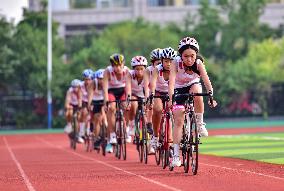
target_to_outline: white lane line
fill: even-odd
[[[29,191],[35,191],[35,190],[24,171],[14,154],[8,143],[5,136],[4,138],[3,136],[3,139],[7,149],[9,152],[11,156],[11,157],[15,163],[18,169],[19,170],[22,177]]]
[[[237,169],[226,167],[218,165],[215,165],[204,163],[199,162],[199,164],[200,164],[213,167],[220,168],[228,170],[243,172],[251,174],[253,174],[257,175],[271,178],[280,180],[284,180],[284,178],[271,175],[269,175],[265,174],[252,171],[247,170]]]
[[[39,140],[44,143],[56,148],[72,154],[80,157],[84,159],[87,159],[95,162],[109,167],[123,172],[140,178],[144,180],[152,183],[162,187],[169,190],[176,191],[181,191],[180,189],[176,188],[173,187],[166,184],[164,184],[158,181],[152,180],[141,175],[136,174],[126,170],[124,170],[120,168],[105,162],[89,157],[82,155],[72,151],[69,151],[59,146],[57,146],[39,137],[35,137]]]
[[[223,166],[210,164],[199,162],[199,164],[200,164],[213,167],[220,168],[228,170],[237,171],[248,173],[257,175],[271,178],[280,180],[284,180],[284,178],[271,175],[269,175],[265,174],[252,171],[247,170],[237,169],[226,167]],[[134,150],[130,149],[128,150],[134,152]],[[237,164],[240,166],[243,164]]]
[[[258,139],[271,140],[284,140],[284,138],[279,137],[263,136],[252,136],[244,134],[245,135],[217,135],[213,137],[228,138],[242,138],[249,139],[254,138]]]

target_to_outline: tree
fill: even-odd
[[[280,40],[274,41],[271,39],[267,39],[260,43],[250,43],[247,56],[233,63],[229,60],[225,65],[225,70],[220,74],[219,83],[218,94],[224,96],[219,96],[222,100],[223,104],[230,103],[236,99],[241,95],[246,92],[253,92],[257,95],[256,99],[263,109],[263,113],[265,116],[268,112],[268,108],[267,104],[269,96],[271,93],[271,88],[273,84],[284,83],[284,78],[283,80],[284,72],[284,37]]]
[[[275,31],[271,29],[266,25],[259,22],[259,18],[263,11],[266,1],[267,0],[253,0],[249,1],[243,0],[222,0],[220,2],[223,8],[223,12],[227,15],[228,19],[227,23],[224,25],[221,31],[222,36],[221,41],[220,47],[217,49],[219,50],[218,57],[223,60],[231,59],[234,61],[242,57],[247,54],[249,43],[253,41],[259,42],[266,38],[270,37]]]
[[[179,37],[175,34],[166,29],[162,29],[159,25],[151,24],[141,19],[139,19],[133,22],[129,21],[111,25],[106,28],[100,35],[92,39],[92,44],[90,48],[86,48],[82,50],[77,54],[73,58],[73,72],[81,71],[85,68],[91,68],[95,69],[104,68],[109,64],[109,56],[115,52],[124,54],[126,59],[126,65],[130,66],[130,61],[132,57],[138,55],[142,55],[147,58],[151,50],[158,47],[164,48],[170,46],[176,48],[178,44]]]
[[[13,74],[14,71],[13,66],[14,68],[14,63],[10,62],[10,58],[12,57],[14,53],[12,49],[11,48],[11,44],[13,33],[13,28],[12,24],[8,23],[5,19],[6,18],[1,18],[0,21],[0,89],[4,89],[7,90],[6,84],[7,85],[9,81],[9,80]]]

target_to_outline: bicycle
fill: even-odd
[[[117,140],[117,144],[115,146],[115,156],[119,159],[121,159],[121,153],[124,160],[126,160],[126,138],[125,121],[123,115],[123,110],[121,104],[124,102],[129,102],[129,100],[117,100],[113,101],[108,101],[108,103],[112,103],[114,102],[116,103],[115,122],[115,128]]]
[[[136,112],[135,121],[135,141],[137,152],[138,150],[139,158],[140,162],[142,163],[144,158],[144,163],[147,164],[148,160],[148,155],[149,141],[145,120],[145,112],[144,107],[146,104],[146,102],[144,98],[140,98],[136,99],[131,99],[128,101],[137,101],[138,103],[138,107]]]
[[[169,96],[167,95],[162,95],[156,96],[152,95],[151,97],[150,95],[150,103],[152,103],[153,98],[158,98],[162,99],[163,108],[162,111],[162,116],[159,131],[159,143],[156,150],[155,151],[155,156],[156,164],[160,166],[160,162],[162,162],[162,168],[164,169],[169,165],[170,159],[171,157],[172,159],[172,149],[169,144],[170,143],[168,139],[169,137],[169,129],[171,128],[172,120],[172,115],[171,111],[168,107],[167,103],[169,100]]]
[[[184,105],[185,109],[185,115],[183,128],[182,133],[182,137],[180,145],[180,148],[182,152],[182,165],[184,168],[184,172],[187,173],[189,172],[189,167],[191,167],[191,170],[194,176],[195,175],[197,174],[198,166],[198,160],[199,146],[197,145],[201,144],[199,135],[197,127],[196,118],[194,108],[194,96],[209,96],[210,101],[211,105],[213,103],[213,99],[210,93],[186,93],[184,94],[174,94],[173,97],[173,103],[175,102],[175,98],[178,97],[182,97],[186,100]],[[170,167],[171,172],[174,168],[170,166]]]
[[[85,144],[86,152],[93,152],[91,151],[95,148],[93,147],[94,145],[94,139],[95,139],[92,128],[90,127],[90,132],[88,133],[90,134],[86,133],[85,138]],[[91,124],[92,124],[91,122],[90,124],[91,125],[89,126],[93,126]]]
[[[73,109],[72,121],[71,125],[72,123],[72,127],[73,131],[69,134],[70,141],[70,145],[71,149],[72,149],[76,150],[77,136],[78,120],[78,116],[79,108],[74,106]]]
[[[107,128],[104,122],[102,122],[100,129],[99,135],[100,139],[100,148],[101,146],[103,156],[107,155],[106,154],[107,136]],[[93,124],[91,121],[90,134],[85,137],[87,137],[86,142],[87,148],[87,152],[89,148],[89,150],[93,150],[95,148],[94,143],[95,145],[95,140],[94,129]],[[95,108],[95,106],[100,106],[104,103],[94,103],[92,104]],[[100,149],[97,149],[97,153],[101,152],[100,151]]]

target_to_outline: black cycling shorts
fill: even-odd
[[[196,82],[194,83],[193,83],[190,85],[186,87],[180,88],[176,88],[174,91],[175,94],[184,94],[189,93],[190,90],[192,86],[196,84],[200,84],[200,82]],[[175,98],[176,105],[184,105],[187,98],[187,96],[179,96]]]

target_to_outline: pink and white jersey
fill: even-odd
[[[175,64],[177,69],[177,70],[175,82],[175,88],[181,88],[189,86],[193,83],[200,82],[200,77],[199,75],[195,73],[189,74],[186,73],[184,69],[183,63],[180,57],[178,57],[174,60],[176,61],[172,64]],[[198,59],[197,62],[197,67],[198,67],[201,61],[201,60]]]
[[[151,65],[146,68],[150,73],[150,77],[149,81],[151,81],[151,79],[153,71],[155,68],[153,65]]]
[[[84,84],[84,80],[81,85],[82,97],[82,101],[84,102],[88,102],[88,94],[85,83]]]
[[[156,91],[163,92],[163,93],[167,93],[168,91],[168,85],[169,81],[168,80],[166,81],[163,76],[163,68],[162,64],[157,65],[156,67],[158,70],[158,75],[156,83]]]
[[[142,81],[139,85],[135,75],[135,71],[133,70],[130,71],[131,77],[131,87],[132,95],[138,96],[138,97],[142,98],[144,97],[144,93],[143,89],[144,85],[144,80],[142,80]]]
[[[73,88],[71,86],[68,90],[68,92],[70,95],[70,104],[75,105],[77,106],[79,103],[79,94],[75,92]]]
[[[118,88],[125,87],[126,83],[127,74],[129,70],[128,67],[124,66],[123,71],[122,77],[121,80],[118,80],[116,77],[114,70],[112,66],[109,66],[105,69],[109,71],[110,75],[109,83],[108,87],[109,89],[112,88]]]
[[[96,79],[94,79],[95,86],[93,96],[93,100],[96,101],[104,100],[103,89],[98,89],[98,80]]]

